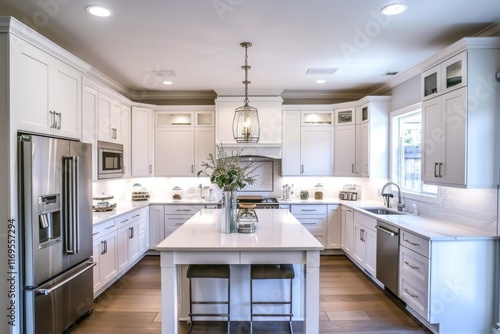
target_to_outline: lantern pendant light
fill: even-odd
[[[235,112],[233,122],[233,136],[237,143],[256,143],[259,141],[260,131],[260,127],[258,115],[258,111],[256,108],[249,105],[248,94],[248,84],[252,83],[248,79],[248,70],[251,68],[248,64],[247,59],[248,61],[247,49],[253,45],[248,42],[243,42],[239,45],[245,48],[245,65],[241,68],[245,70],[245,80],[242,82],[245,86],[245,94],[244,105],[235,109]]]

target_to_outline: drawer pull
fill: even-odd
[[[177,212],[189,212],[192,210],[190,209],[176,209]]]
[[[419,267],[418,266],[414,266],[409,263],[410,262],[405,261],[405,264],[409,266],[411,268],[417,270],[419,270]]]
[[[115,226],[115,224],[112,225],[105,228],[106,229],[114,228]]]
[[[127,220],[129,219],[126,219],[120,222],[120,224],[122,224],[129,221]]]
[[[301,209],[302,212],[312,212],[316,211],[316,209]]]
[[[140,214],[137,214],[132,217],[134,218],[140,217]]]
[[[97,235],[101,232],[96,232],[92,234],[94,235],[93,236]]]
[[[407,288],[404,288],[404,291],[413,298],[414,298],[418,299],[418,295],[415,295],[410,292]]]
[[[420,246],[420,244],[411,242],[410,240],[406,239],[404,239],[404,241],[414,246]]]

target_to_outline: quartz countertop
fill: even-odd
[[[156,250],[165,251],[181,250],[186,251],[206,251],[253,250],[257,251],[272,250],[286,251],[291,250],[324,250],[322,245],[287,209],[276,209],[272,210],[262,209],[256,210],[259,221],[255,233],[234,233],[228,234],[221,232],[219,224],[219,210],[213,209],[203,209],[195,215],[159,244],[157,245]]]
[[[380,201],[370,200],[347,201],[336,198],[325,198],[321,200],[310,199],[306,200],[297,199],[287,200],[278,199],[280,205],[296,205],[303,204],[308,205],[315,204],[332,205],[339,204],[350,207],[364,214],[386,222],[402,229],[416,234],[430,240],[453,240],[487,238],[500,238],[499,236],[451,222],[432,217],[422,216],[415,216],[410,214],[398,215],[380,215],[371,213],[362,209],[368,207],[384,207]],[[173,200],[170,198],[153,198],[148,201],[135,201],[121,202],[117,203],[117,207],[111,211],[93,213],[93,224],[95,225],[120,216],[134,210],[150,205],[213,205],[218,203],[218,201],[208,201],[196,198],[191,199]],[[263,210],[266,211],[276,211],[274,210]]]

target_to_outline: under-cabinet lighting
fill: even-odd
[[[381,10],[381,13],[385,15],[397,15],[402,13],[407,10],[407,5],[403,3],[394,3],[383,7]]]
[[[167,85],[171,85],[174,83],[171,81],[163,81],[162,84]]]
[[[87,12],[93,15],[101,17],[107,17],[111,15],[111,11],[101,6],[97,6],[91,5],[93,6],[87,6],[86,8]]]
[[[316,80],[317,85],[318,84],[322,84],[326,82],[326,80]]]

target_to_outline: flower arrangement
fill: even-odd
[[[224,150],[222,144],[216,146],[216,156],[209,154],[208,160],[201,163],[204,170],[200,170],[197,174],[199,178],[200,175],[209,176],[211,182],[216,184],[223,191],[228,191],[233,192],[243,188],[254,183],[257,175],[253,174],[259,166],[252,162],[243,165],[240,163],[240,159],[242,150],[236,151],[237,152],[232,151],[232,155],[230,157]]]

